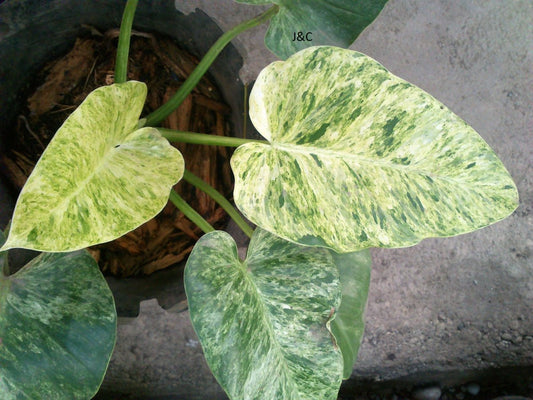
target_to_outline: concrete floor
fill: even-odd
[[[391,0],[382,13],[351,47],[373,57],[394,73],[428,91],[474,127],[497,153],[514,178],[520,193],[520,207],[511,217],[481,231],[453,238],[426,240],[414,247],[394,250],[373,249],[373,271],[367,311],[365,336],[352,377],[352,381],[369,380],[409,379],[423,383],[452,384],[447,377],[476,376],[476,372],[491,368],[533,365],[533,298],[532,225],[533,193],[532,189],[533,109],[533,3],[528,0],[501,1],[494,0]],[[188,313],[168,314],[154,300],[143,303],[139,318],[119,328],[119,339],[104,387],[110,389],[124,384],[140,395],[176,395],[178,399],[224,398],[202,360],[198,343],[188,321]],[[260,12],[261,7],[249,7],[226,0],[175,1],[177,8],[186,13],[200,7],[225,30]],[[234,44],[243,56],[244,66],[240,75],[244,82],[253,80],[262,67],[276,59],[261,43],[266,27],[260,27],[235,39]]]

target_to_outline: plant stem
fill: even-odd
[[[270,142],[263,140],[247,139],[230,137],[199,133],[191,132],[179,131],[163,128],[157,128],[161,135],[171,142],[176,142],[196,144],[221,146],[230,147],[237,147],[243,144],[253,142],[267,144]]]
[[[241,216],[238,212],[224,196],[206,182],[189,171],[185,169],[183,179],[207,194],[225,210],[233,221],[237,224],[250,239],[254,231]]]
[[[157,126],[179,106],[201,79],[218,55],[224,48],[228,44],[240,33],[259,25],[269,19],[278,12],[279,6],[273,6],[265,12],[251,19],[240,24],[222,35],[213,45],[208,51],[192,73],[170,100],[159,108],[147,116],[145,126]]]
[[[170,196],[170,200],[185,216],[199,227],[204,233],[208,233],[214,231],[215,229],[197,212],[175,191],[171,189]]]
[[[122,83],[127,81],[127,71],[129,52],[132,25],[136,8],[139,0],[128,0],[125,7],[122,18],[118,43],[115,67],[115,74],[114,79],[115,83]]]

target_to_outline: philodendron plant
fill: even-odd
[[[147,89],[144,83],[126,80],[129,40],[136,0],[127,1],[119,41],[114,84],[96,89],[68,118],[54,136],[20,194],[2,251],[20,247],[44,252],[16,274],[10,275],[5,252],[0,277],[0,398],[5,399],[66,399],[91,398],[101,383],[114,344],[116,323],[113,299],[95,263],[84,248],[118,238],[156,215],[169,199],[205,232],[188,259],[184,278],[191,319],[212,372],[231,399],[335,399],[342,379],[350,376],[362,335],[371,264],[369,247],[406,247],[429,237],[446,237],[470,232],[505,218],[518,206],[517,189],[500,160],[476,132],[431,95],[388,72],[381,64],[360,53],[344,49],[378,14],[387,0],[273,1],[273,8],[229,31],[218,40],[171,101],[140,120]],[[157,127],[188,95],[220,51],[237,34],[271,18],[265,44],[281,58],[261,71],[250,95],[250,118],[264,140],[219,137],[199,133],[171,131]],[[230,160],[235,179],[234,201],[241,213],[257,227],[254,231],[225,198],[187,170],[181,154],[169,141],[238,147]],[[229,234],[215,230],[171,189],[182,178],[213,196],[251,239],[245,261],[239,258],[236,244]],[[295,33],[313,32],[312,42],[291,40]],[[241,3],[266,4],[270,1],[241,0]]]

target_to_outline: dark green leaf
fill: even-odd
[[[235,0],[242,3],[255,4],[276,4],[280,7],[279,11],[272,19],[265,39],[265,43],[269,49],[284,60],[298,51],[311,46],[322,45],[331,45],[348,48],[357,37],[378,15],[386,4],[387,0],[275,0],[270,1],[258,0]]]
[[[101,383],[114,346],[116,333],[116,314],[112,295],[94,259],[85,250],[72,253],[47,253],[39,256],[19,271],[8,278],[0,276],[0,396],[1,400],[52,399],[56,400],[89,399],[95,394]]]
[[[335,318],[331,324],[331,328],[344,359],[344,369],[343,378],[347,380],[350,376],[356,359],[363,335],[364,329],[364,313],[367,300],[370,280],[371,268],[371,258],[369,250],[364,250],[359,252],[343,254],[332,253],[335,263],[339,270],[340,279],[342,291],[342,297],[341,304]]]

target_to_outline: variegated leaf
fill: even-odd
[[[344,369],[343,378],[348,379],[351,375],[353,368],[363,336],[364,330],[364,313],[367,301],[370,281],[371,267],[371,257],[369,249],[357,252],[343,254],[331,253],[339,271],[342,293],[342,297],[341,304],[335,318],[331,324],[331,330],[343,355],[344,363]]]
[[[350,252],[374,246],[399,247],[412,245],[427,237],[451,236],[469,232],[505,218],[517,207],[518,195],[514,183],[500,160],[476,132],[442,104],[417,87],[393,75],[371,58],[359,53],[332,47],[314,47],[299,52],[286,61],[273,63],[261,72],[250,96],[250,116],[256,128],[271,144],[249,143],[237,148],[231,161],[236,180],[234,197],[237,205],[249,220],[277,235],[300,244],[326,246],[340,252]]]
[[[182,178],[184,167],[182,155],[163,138],[155,128],[136,128],[146,95],[146,87],[142,82],[131,81],[96,89],[85,100],[69,117],[55,135],[25,185],[17,202],[8,239],[3,249],[18,247],[44,251],[69,251],[112,240],[134,229],[156,215],[167,202],[171,187]]]
[[[56,399],[60,400],[89,399],[96,393],[102,381],[114,346],[116,334],[116,315],[113,297],[94,259],[84,250],[73,253],[54,253],[42,254],[16,273],[8,277],[0,276],[0,399],[5,400]]]
[[[267,1],[263,0],[236,0],[236,2],[260,5],[269,4],[275,4],[280,7],[278,12],[271,20],[265,39],[266,46],[280,58],[285,59],[298,51],[311,46],[322,45],[333,45],[343,47],[349,47],[366,27],[371,24],[385,6],[387,0],[274,0]]]
[[[334,310],[339,306],[341,291],[337,269],[329,250],[299,246],[276,237],[265,231],[257,230],[252,237],[245,262],[238,258],[236,244],[226,232],[216,231],[205,235],[198,241],[189,258],[185,272],[185,285],[191,318],[212,372],[231,399],[292,400],[336,399],[342,376],[342,356],[332,343],[329,326]]]

